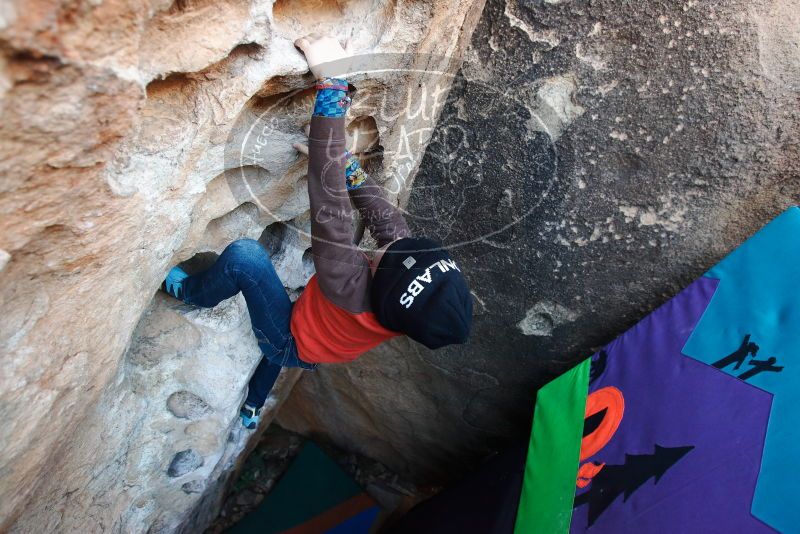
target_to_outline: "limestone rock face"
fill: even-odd
[[[3,361],[0,376],[0,531],[33,532],[68,531],[199,531],[214,515],[221,491],[254,433],[242,432],[236,415],[249,377],[260,358],[243,301],[235,297],[212,310],[197,310],[155,293],[170,266],[192,257],[201,265],[235,238],[260,238],[270,251],[286,288],[296,295],[311,275],[308,202],[305,185],[306,161],[291,148],[309,119],[313,82],[292,40],[313,30],[351,39],[358,55],[384,54],[388,59],[382,72],[347,76],[358,88],[348,130],[359,137],[359,149],[377,153],[369,165],[394,175],[406,188],[419,163],[440,108],[398,124],[416,89],[435,81],[445,95],[483,2],[307,1],[232,0],[70,1],[19,0],[0,3],[0,315],[0,346]],[[404,140],[401,125],[417,133],[413,151],[393,150]],[[291,388],[297,372],[282,377],[273,405]],[[383,107],[360,105],[373,99]]]
[[[536,389],[624,331],[703,272],[768,221],[800,199],[800,3],[796,0],[747,0],[677,1],[489,0],[415,181],[407,207],[414,230],[439,238],[448,245],[471,284],[476,309],[470,344],[431,351],[402,339],[392,341],[350,365],[326,368],[302,378],[279,417],[284,427],[325,437],[415,477],[416,482],[450,480],[487,452],[527,433]]]

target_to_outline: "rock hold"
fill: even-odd
[[[259,239],[269,226],[276,237],[272,258],[288,292],[295,297],[311,276],[306,160],[292,148],[310,119],[313,83],[302,55],[292,45],[294,38],[311,31],[353,37],[356,54],[401,57],[380,75],[361,76],[347,128],[373,146],[388,147],[371,158],[375,170],[408,185],[421,158],[437,114],[419,115],[400,124],[397,118],[420,86],[439,84],[445,94],[483,3],[479,0],[399,3],[393,0],[329,2],[255,0],[122,2],[29,1],[0,6],[0,104],[3,119],[0,123],[0,228],[0,349],[4,363],[0,389],[0,414],[5,422],[0,434],[0,531],[23,532],[104,530],[134,532],[202,531],[219,505],[219,498],[252,434],[235,430],[248,379],[261,358],[242,298],[229,299],[213,310],[199,310],[159,294],[153,297],[170,267],[201,254],[218,254],[235,238]],[[163,467],[174,450],[195,450],[205,458],[206,489],[174,499],[174,488],[165,488]],[[257,158],[243,159],[235,147],[257,125]],[[275,393],[282,398],[300,375],[284,372]],[[403,132],[419,132],[410,155],[393,151],[408,142]]]
[[[190,481],[184,483],[181,487],[184,492],[188,494],[195,493],[202,493],[206,486],[204,481],[199,479]]]
[[[303,378],[279,416],[282,426],[370,456],[417,482],[448,483],[515,438],[523,440],[530,423],[531,396],[536,389],[585,358],[684,287],[759,228],[800,199],[800,123],[797,104],[800,93],[800,2],[796,0],[745,0],[598,2],[531,0],[488,0],[462,66],[466,80],[457,79],[442,113],[405,208],[413,215],[412,232],[441,240],[459,264],[477,298],[470,342],[431,351],[398,337],[345,366],[327,366]],[[477,156],[485,174],[455,172],[451,163]],[[455,131],[468,141],[449,150],[437,150]]]
[[[167,401],[167,407],[171,413],[177,417],[181,418],[194,420],[199,419],[208,414],[212,411],[211,407],[200,397],[188,391],[179,391],[170,395]]]
[[[578,314],[559,304],[549,301],[540,301],[526,311],[526,316],[516,325],[525,336],[549,336],[553,335],[553,330],[558,326],[567,322],[572,322],[577,319]]]
[[[204,460],[202,456],[192,449],[188,449],[176,453],[171,462],[167,471],[168,476],[175,478],[182,476],[199,468],[204,464]]]

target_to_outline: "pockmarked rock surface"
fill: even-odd
[[[330,366],[300,380],[279,418],[284,427],[328,439],[379,460],[418,481],[453,479],[486,453],[528,432],[536,389],[624,331],[703,272],[767,222],[800,199],[800,4],[797,0],[561,1],[489,0],[417,176],[407,207],[414,230],[439,238],[448,246],[471,284],[475,305],[474,331],[467,346],[430,351],[405,339],[394,340],[348,366]]]
[[[347,76],[358,89],[348,126],[370,167],[392,175],[406,186],[415,173],[483,2],[363,0],[341,2],[245,0],[58,1],[18,0],[0,4],[0,315],[0,350],[3,360],[0,378],[0,532],[198,532],[214,518],[227,482],[258,433],[241,432],[236,412],[260,356],[242,299],[232,299],[212,310],[196,310],[155,292],[170,267],[189,258],[202,265],[236,238],[260,238],[270,251],[285,286],[295,297],[313,272],[307,232],[310,218],[305,179],[307,161],[290,147],[303,139],[313,100],[313,81],[293,39],[312,31],[350,39],[359,58],[383,54],[382,72]],[[413,88],[436,86],[443,100],[400,124],[397,118],[415,104]],[[270,406],[275,407],[297,379],[297,372],[283,377]]]

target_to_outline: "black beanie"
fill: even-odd
[[[371,295],[372,309],[381,325],[391,330],[400,332],[430,348],[434,349],[450,344],[466,342],[470,332],[473,304],[469,288],[460,270],[439,243],[427,238],[403,238],[391,244],[383,254],[372,282]]]

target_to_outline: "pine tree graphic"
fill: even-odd
[[[634,454],[625,454],[625,464],[619,465],[606,465],[592,480],[590,490],[576,497],[574,504],[576,508],[585,504],[589,503],[588,523],[590,527],[602,513],[622,494],[624,502],[649,479],[654,477],[654,483],[658,483],[661,477],[695,446],[671,447],[662,447],[656,444],[654,453],[638,455]]]

